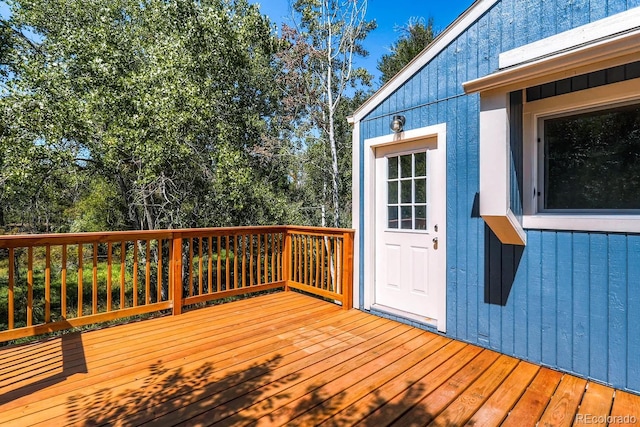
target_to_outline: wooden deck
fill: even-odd
[[[0,350],[0,425],[191,425],[314,425],[413,426],[429,424],[447,426],[536,425],[582,425],[581,421],[598,421],[598,416],[634,416],[640,421],[640,397],[574,377],[355,310],[346,311],[337,306],[293,292],[272,294],[194,311],[175,317],[164,317]]]

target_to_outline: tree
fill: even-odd
[[[125,210],[107,221],[112,226],[143,229],[289,222],[287,167],[279,153],[288,147],[267,144],[265,136],[278,132],[271,123],[279,108],[280,92],[272,85],[277,71],[273,59],[279,45],[268,20],[260,14],[258,8],[244,0],[94,0],[15,0],[12,4],[12,32],[34,32],[39,40],[19,45],[5,96],[1,100],[6,144],[21,148],[15,151],[24,158],[30,148],[47,152],[46,158],[63,158],[62,164],[77,177],[85,194],[77,196],[85,208],[96,209],[110,201],[109,208]],[[104,217],[79,213],[78,209],[65,209],[74,225],[105,223]]]
[[[305,146],[309,148],[308,154],[316,154],[308,161],[316,167],[317,182],[308,169],[301,171],[306,182],[313,182],[315,193],[328,194],[332,213],[332,224],[337,227],[345,223],[341,220],[341,205],[340,138],[345,137],[336,133],[341,124],[339,117],[342,107],[356,89],[370,85],[371,76],[363,68],[354,68],[354,57],[368,55],[361,43],[370,31],[375,28],[375,22],[365,20],[367,0],[298,0],[293,4],[296,20],[296,28],[284,27],[283,32],[284,39],[289,43],[289,48],[281,55],[287,71],[293,78],[297,92],[293,91],[294,96],[303,111],[302,115],[311,125],[303,137]],[[326,203],[323,197],[322,206]],[[326,152],[328,159],[323,157]]]
[[[384,84],[397,74],[402,68],[410,62],[430,44],[434,39],[436,34],[433,28],[433,18],[429,18],[427,22],[422,18],[411,18],[407,24],[399,29],[400,37],[390,48],[391,52],[382,56],[378,62],[377,68],[382,74],[380,78],[382,84]]]

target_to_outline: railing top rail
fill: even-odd
[[[323,235],[341,235],[345,233],[353,234],[355,230],[349,229],[286,225],[288,226],[249,226],[178,229],[117,231],[103,232],[44,234],[8,235],[0,236],[0,248],[11,248],[37,246],[88,243],[101,243],[137,240],[160,239],[169,239],[179,235],[183,237],[204,237],[222,235],[230,235],[291,232],[296,233],[313,233]]]
[[[303,233],[307,232],[325,235],[341,235],[345,233],[354,234],[355,230],[354,229],[340,228],[319,227],[309,226],[304,226],[288,225],[283,227],[288,231],[293,232],[299,232]]]

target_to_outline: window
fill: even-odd
[[[523,107],[524,121],[524,149],[523,228],[528,229],[565,230],[608,232],[640,233],[640,95],[637,78],[525,103]]]
[[[391,157],[387,158],[387,195],[388,229],[414,230],[427,230],[427,179],[427,155],[425,151]]]
[[[539,203],[539,211],[592,211],[596,212],[640,210],[640,103],[621,107],[604,109],[575,114],[540,119],[542,140],[541,155],[542,159],[539,163],[543,170],[539,172],[541,193]]]

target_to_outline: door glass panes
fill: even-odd
[[[412,207],[410,206],[401,206],[401,228],[404,229],[412,229]]]
[[[398,162],[399,158],[398,157],[388,158],[388,178],[390,179],[394,179],[398,178]]]
[[[389,181],[387,187],[388,185],[388,204],[398,204],[398,184],[399,184],[397,180],[393,180],[395,181]]]
[[[404,156],[400,156],[401,170],[401,178],[411,178],[412,176],[412,155],[402,155]]]
[[[399,156],[388,157],[387,178],[387,206],[388,220],[387,224],[389,229],[418,230],[426,230],[428,221],[427,211],[428,189],[427,152],[423,151]]]

